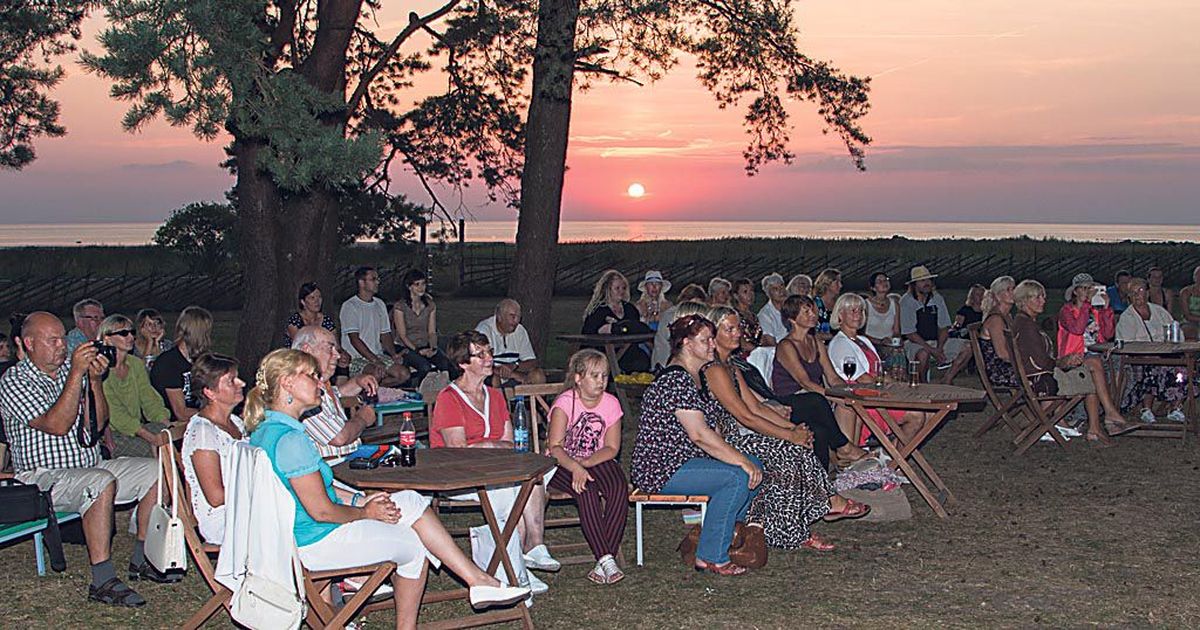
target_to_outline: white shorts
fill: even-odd
[[[341,525],[317,542],[298,548],[301,561],[305,568],[316,571],[356,567],[388,561],[396,563],[396,574],[405,579],[419,579],[427,559],[436,568],[441,562],[427,550],[411,526],[422,515],[429,504],[429,499],[413,491],[400,491],[389,495],[401,512],[401,519],[394,524],[368,519],[359,520]]]
[[[969,349],[967,340],[956,338],[947,338],[944,350],[947,360],[952,361],[957,357],[959,353]],[[925,348],[921,345],[907,340],[905,342],[905,350],[906,356],[909,361],[916,360],[919,352]],[[936,340],[929,342],[929,346],[938,347],[938,342]]]
[[[108,485],[115,482],[116,492],[114,503],[118,505],[141,500],[158,480],[157,460],[148,458],[120,457],[112,460],[101,460],[95,467],[87,468],[49,469],[40,468],[16,475],[19,481],[36,484],[43,491],[50,490],[55,511],[86,513]]]

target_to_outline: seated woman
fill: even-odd
[[[671,287],[671,283],[664,279],[660,271],[651,270],[646,272],[644,279],[640,281],[637,287],[641,295],[636,305],[642,321],[653,331],[658,331],[663,313],[673,305],[665,296]]]
[[[720,277],[714,277],[710,280],[707,291],[709,306],[732,306],[732,283],[727,279]]]
[[[404,362],[412,371],[412,382],[419,384],[426,374],[434,370],[449,372],[452,364],[437,346],[438,335],[436,319],[436,305],[427,292],[427,280],[423,272],[413,269],[403,276],[404,295],[394,303],[392,315],[397,347]]]
[[[820,272],[813,282],[813,300],[817,308],[819,332],[829,332],[833,329],[830,321],[831,313],[830,309],[840,294],[843,284],[840,270],[832,268],[827,268]]]
[[[500,391],[485,384],[492,375],[493,363],[492,351],[487,337],[474,329],[453,336],[447,344],[448,358],[459,367],[460,376],[438,394],[430,422],[429,436],[431,448],[495,448],[514,449],[513,430],[506,399]],[[544,516],[547,500],[544,485],[537,485],[530,496],[517,526],[527,568],[556,572],[562,565],[551,556],[544,542]],[[503,526],[517,497],[518,486],[489,490],[489,497]],[[530,584],[537,595],[549,588],[530,573]],[[478,497],[473,492],[460,497],[471,500]],[[544,478],[549,483],[555,473],[552,469]]]
[[[576,501],[584,536],[597,562],[587,578],[597,584],[613,584],[626,577],[614,560],[619,552],[628,513],[628,491],[627,480],[616,458],[620,450],[622,409],[616,397],[606,391],[610,371],[605,355],[593,349],[582,349],[570,357],[564,380],[571,386],[556,398],[551,408],[547,454],[558,461],[558,470],[549,482],[549,487],[570,494]]]
[[[680,316],[679,311],[683,305],[690,303],[697,307],[696,312],[703,312],[707,310],[707,295],[703,287],[696,284],[689,284],[682,289],[678,296],[679,302],[662,313],[659,327],[655,332],[651,362],[652,368],[656,370],[664,366],[669,360],[670,351],[669,334],[669,325]]]
[[[870,511],[866,505],[845,499],[834,492],[828,474],[828,463],[822,464],[813,453],[813,434],[802,424],[793,424],[779,412],[762,403],[749,388],[738,370],[728,362],[732,354],[739,346],[740,330],[737,313],[728,307],[717,307],[708,312],[708,319],[716,324],[716,342],[715,359],[701,367],[699,376],[707,405],[706,412],[729,443],[740,452],[755,456],[763,464],[764,480],[760,494],[752,504],[747,518],[749,522],[763,526],[767,545],[784,549],[807,548],[822,551],[832,550],[834,545],[810,532],[810,524],[823,517],[828,521],[862,517]]]
[[[1165,288],[1163,284],[1164,280],[1164,272],[1162,268],[1158,266],[1151,266],[1147,271],[1147,277],[1144,279],[1147,284],[1147,296],[1150,303],[1161,307],[1169,313],[1172,312],[1175,299],[1175,292],[1169,288]]]
[[[695,314],[676,319],[670,326],[671,356],[669,363],[644,393],[631,467],[631,479],[639,490],[649,493],[709,496],[705,521],[701,531],[696,552],[695,569],[725,576],[743,575],[747,569],[730,561],[728,551],[737,522],[743,522],[762,480],[761,465],[752,456],[744,454],[726,442],[714,428],[715,419],[705,416],[707,407],[697,375],[701,366],[713,359],[714,325],[701,315]]]
[[[814,436],[814,450],[819,461],[828,470],[831,450],[836,453],[839,465],[849,465],[865,456],[866,452],[847,438],[854,428],[854,415],[852,410],[839,407],[836,413],[824,395],[826,386],[844,384],[829,361],[825,345],[815,337],[814,328],[817,324],[817,310],[811,298],[799,295],[787,297],[780,312],[790,327],[789,335],[777,344],[772,373],[772,388],[778,400],[791,408],[791,422],[808,426]]]
[[[968,338],[967,326],[983,321],[982,300],[986,290],[981,284],[974,284],[969,289],[964,305],[957,311],[948,334],[952,337],[963,339]],[[973,352],[961,351],[954,358],[949,369],[942,378],[942,384],[952,384],[955,376],[973,360]]]
[[[148,370],[157,356],[165,351],[170,350],[173,345],[171,341],[165,338],[165,320],[157,310],[150,308],[138,310],[134,320],[136,333],[132,354],[144,360]]]
[[[754,283],[746,277],[733,281],[733,301],[732,308],[737,312],[741,328],[740,344],[741,342],[740,354],[745,355],[761,345],[763,332],[756,315],[752,309],[755,298]]]
[[[1074,277],[1071,285],[1065,292],[1065,301],[1058,314],[1057,348],[1060,355],[1087,354],[1091,345],[1111,341],[1115,334],[1115,317],[1113,309],[1109,307],[1109,298],[1107,293],[1101,292],[1089,274],[1081,273]]]
[[[1011,331],[1011,315],[1015,280],[1010,276],[1000,276],[993,280],[980,303],[984,317],[979,333],[979,345],[984,364],[978,368],[985,370],[989,381],[997,386],[1015,389],[1020,387],[1013,363],[1013,356],[1006,339],[1006,330]]]
[[[795,295],[799,295],[811,297],[813,282],[811,277],[806,274],[796,274],[787,283],[786,288],[788,296]]]
[[[890,278],[884,272],[878,271],[871,274],[868,285],[870,296],[867,300],[867,321],[865,329],[865,334],[877,348],[892,348],[892,338],[900,338],[899,309],[898,298],[890,293],[891,287]]]
[[[466,557],[428,507],[429,499],[415,492],[356,494],[334,487],[332,469],[320,456],[298,420],[305,410],[320,404],[319,368],[314,358],[299,350],[279,349],[267,355],[258,368],[255,388],[251,389],[245,405],[246,425],[251,432],[250,444],[265,450],[275,472],[296,501],[294,533],[301,561],[310,570],[331,570],[391,561],[397,565],[392,578],[397,628],[415,628],[427,574],[427,559],[436,565],[442,562],[468,585],[471,604],[477,607],[509,603],[529,595],[528,587],[503,587]]]
[[[1190,340],[1200,339],[1200,266],[1196,266],[1192,274],[1192,284],[1181,289],[1178,300],[1180,308],[1181,320],[1185,333]]]
[[[188,306],[180,314],[176,321],[176,341],[172,348],[158,355],[149,371],[150,382],[163,400],[166,407],[170,410],[175,421],[182,422],[189,420],[199,409],[199,403],[190,387],[188,374],[192,360],[208,351],[211,345],[213,318],[208,310],[198,306]]]
[[[332,333],[336,333],[336,326],[334,320],[322,311],[323,303],[323,298],[321,290],[315,282],[308,282],[301,285],[298,292],[298,310],[289,316],[284,326],[283,341],[282,347],[290,348],[297,332],[306,326],[320,326]]]
[[[103,387],[109,410],[109,424],[114,444],[112,456],[155,457],[157,448],[162,442],[161,431],[172,415],[150,383],[149,376],[143,361],[131,354],[134,344],[134,326],[130,319],[120,314],[112,314],[102,321],[98,332],[100,342],[116,348],[116,360],[104,378]]]
[[[1182,423],[1187,419],[1181,407],[1187,395],[1182,369],[1169,366],[1156,366],[1134,365],[1131,369],[1131,382],[1122,399],[1121,408],[1126,410],[1141,406],[1140,418],[1143,422],[1152,423],[1157,420],[1152,408],[1156,399],[1170,404],[1172,409],[1167,415],[1167,419]],[[1116,338],[1123,341],[1166,341],[1163,328],[1175,322],[1166,308],[1149,301],[1149,285],[1145,279],[1134,277],[1129,282],[1130,305],[1121,316],[1116,328]]]
[[[191,382],[202,404],[200,411],[190,419],[184,435],[181,452],[185,478],[190,492],[191,504],[197,520],[201,536],[207,542],[221,545],[224,535],[225,493],[222,472],[236,442],[246,438],[245,424],[233,411],[244,399],[243,391],[245,384],[238,376],[238,362],[232,357],[210,353],[199,356],[192,365]]]
[[[874,384],[876,378],[884,369],[881,359],[870,340],[858,333],[865,320],[866,301],[860,296],[852,292],[839,296],[831,314],[831,324],[839,331],[829,343],[827,360],[839,377],[848,383]],[[920,431],[926,419],[925,414],[921,412],[887,409],[901,441],[907,443]],[[885,431],[890,431],[889,425],[878,410],[872,409],[867,412],[877,426]],[[869,430],[864,426],[860,439],[864,441],[869,434]],[[848,366],[853,368],[852,372],[847,370]]]
[[[1100,358],[1095,355],[1086,355],[1080,352],[1055,357],[1053,342],[1037,323],[1037,317],[1044,311],[1046,298],[1045,287],[1035,280],[1023,280],[1014,290],[1014,300],[1017,310],[1013,323],[1014,341],[1024,363],[1023,367],[1036,393],[1040,395],[1056,395],[1061,389],[1067,391],[1086,392],[1085,404],[1089,423],[1086,438],[1090,444],[1100,447],[1112,445],[1110,436],[1138,428],[1124,420],[1109,394],[1110,387]],[[1103,427],[1101,423],[1101,407],[1105,415]]]
[[[616,334],[633,331],[645,331],[649,328],[641,322],[638,308],[629,301],[629,284],[625,277],[617,270],[609,269],[602,273],[594,288],[593,293],[585,311],[581,333],[586,334]],[[631,344],[623,350],[618,352],[618,362],[623,372],[647,372],[650,367],[650,355],[640,344]]]

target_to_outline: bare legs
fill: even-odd
[[[1114,402],[1111,396],[1106,374],[1103,363],[1099,356],[1086,355],[1082,364],[1091,372],[1096,391],[1096,396],[1106,415],[1118,420],[1123,420],[1119,407]]]
[[[523,551],[528,551],[539,545],[544,544],[544,516],[548,500],[545,485],[539,484],[533,490],[522,514],[518,528],[518,532],[521,537]]]
[[[454,573],[464,580],[468,586],[500,586],[499,581],[486,573],[471,561],[455,543],[438,518],[427,508],[412,526],[414,530],[427,550],[440,560]]]

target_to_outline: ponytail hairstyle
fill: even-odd
[[[609,369],[607,356],[598,350],[590,348],[584,348],[570,356],[566,369],[565,376],[566,390],[574,389],[577,385],[577,379],[583,377],[590,368],[601,366],[607,375]]]
[[[726,317],[733,316],[738,319],[740,326],[740,315],[734,308],[723,305],[719,305],[711,308],[704,314],[706,318],[716,326]]]
[[[319,372],[319,366],[315,358],[305,352],[289,349],[277,349],[265,356],[260,364],[255,377],[255,384],[250,390],[245,401],[243,418],[248,432],[253,432],[264,419],[266,410],[279,394],[282,379],[287,376],[297,374],[304,370]]]
[[[981,304],[981,310],[985,316],[991,313],[1000,304],[995,295],[1008,289],[1016,286],[1016,282],[1013,277],[1005,275],[995,278],[985,292]]]
[[[715,325],[700,313],[678,317],[670,326],[670,358],[675,358],[679,353],[685,341],[699,334],[701,330],[706,329],[714,336],[716,331]]]

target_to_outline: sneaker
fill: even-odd
[[[536,570],[554,572],[561,569],[561,563],[551,556],[546,546],[543,544],[535,547],[523,555],[525,563],[527,568]]]
[[[527,572],[528,580],[527,588],[532,595],[540,595],[548,592],[549,586],[534,575],[533,573]]]
[[[483,608],[508,604],[512,603],[527,597],[531,593],[530,588],[524,587],[513,587],[501,586],[497,587],[487,586],[471,586],[469,590],[469,600],[473,608]]]
[[[1167,414],[1166,418],[1171,421],[1183,423],[1187,420],[1186,416],[1182,410],[1177,408]]]
[[[597,564],[601,565],[607,578],[606,583],[613,584],[623,579],[625,575],[611,555],[604,555]]]
[[[1076,428],[1068,426],[1056,425],[1056,428],[1062,437],[1066,438],[1068,440],[1072,438],[1082,437],[1083,434]]]
[[[605,569],[603,561],[597,561],[593,569],[588,573],[587,578],[592,582],[599,585],[603,585],[608,583],[608,578]]]
[[[1156,418],[1152,410],[1148,408],[1142,408],[1140,415],[1140,420],[1144,423],[1150,424],[1156,422]]]

